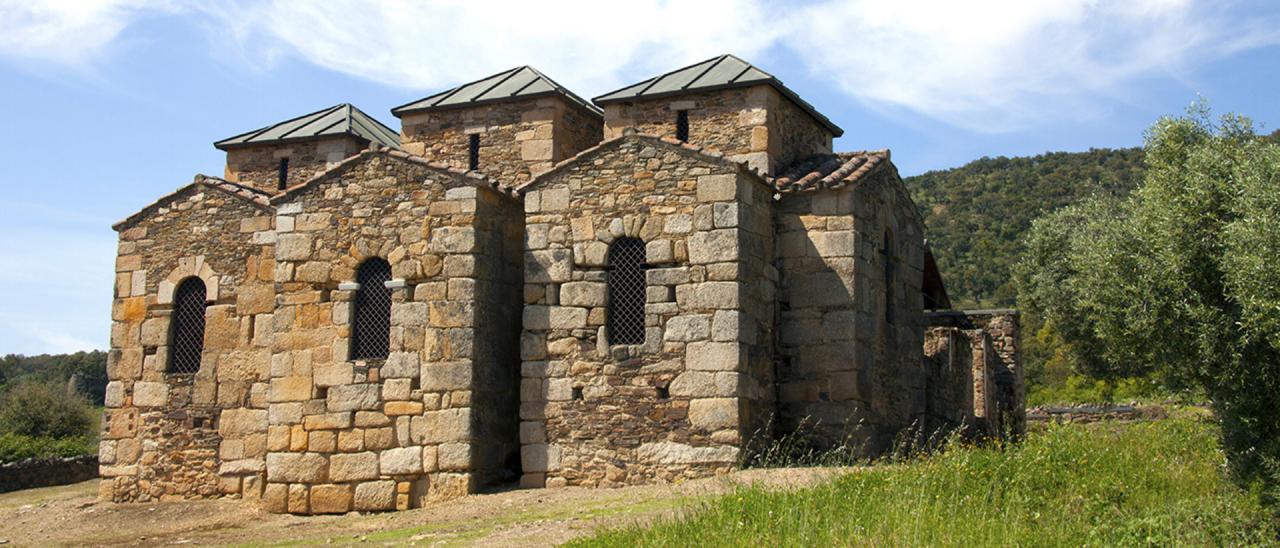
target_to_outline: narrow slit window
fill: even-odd
[[[288,184],[288,174],[289,162],[288,158],[281,158],[279,162],[278,173],[278,190],[283,190],[287,188]]]
[[[387,261],[377,257],[366,260],[358,267],[356,276],[359,287],[356,291],[353,307],[350,360],[385,359],[389,353],[389,339],[391,291],[385,284],[391,277],[391,270]]]
[[[609,344],[643,344],[645,339],[645,299],[646,287],[644,267],[645,245],[639,238],[625,237],[614,241],[610,246],[607,258],[608,265],[607,282],[608,297],[607,314],[607,332]]]
[[[885,323],[892,325],[894,322],[894,267],[892,254],[893,252],[891,234],[886,231],[884,235],[884,242],[882,251],[885,307],[884,311]]]
[[[689,138],[689,129],[688,110],[678,110],[676,114],[676,139],[682,142],[688,142]]]
[[[171,319],[170,334],[169,373],[186,374],[196,373],[199,369],[203,351],[205,326],[206,286],[199,277],[189,277],[180,282],[174,293],[173,308]]]
[[[479,168],[480,160],[480,134],[472,134],[469,136],[468,165],[468,170],[476,170]]]

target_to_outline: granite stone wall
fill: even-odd
[[[775,275],[771,268],[770,188],[737,165],[676,144],[642,136],[624,136],[585,153],[574,162],[541,176],[525,189],[526,235],[520,424],[524,486],[636,484],[704,475],[737,467],[748,423],[773,399],[768,388]],[[609,245],[622,236],[644,240],[647,268],[644,343],[636,345],[610,344],[606,327]]]
[[[1019,311],[1009,309],[995,310],[955,311],[938,311],[926,313],[925,325],[955,327],[985,333],[988,347],[983,350],[988,356],[990,378],[987,385],[990,428],[997,434],[1017,436],[1025,432],[1026,413],[1024,372],[1021,367]]]
[[[620,136],[629,127],[642,134],[675,138],[677,110],[688,110],[689,143],[722,153],[729,159],[744,162],[751,168],[767,174],[773,174],[793,161],[815,154],[831,152],[832,138],[831,132],[768,85],[704,92],[682,94],[678,96],[605,104],[604,138],[610,139]]]
[[[544,97],[468,107],[405,114],[402,118],[402,147],[408,152],[442,162],[453,168],[469,169],[469,141],[472,134],[479,134],[479,171],[506,185],[515,185],[528,181],[534,174],[549,169],[552,165],[598,143],[601,135],[601,120],[599,114],[556,97]]]
[[[804,424],[814,428],[831,444],[841,440],[864,445],[872,453],[884,448],[899,431],[915,423],[925,411],[922,357],[922,330],[923,226],[911,202],[903,193],[894,173],[885,173],[870,180],[840,189],[782,195],[776,222],[778,233],[778,268],[781,273],[779,332],[779,407],[783,429],[794,429]],[[885,236],[889,239],[890,279],[886,280]]]
[[[274,193],[279,190],[279,167],[281,158],[288,158],[287,186],[291,186],[303,183],[365,148],[365,144],[349,136],[332,137],[278,144],[257,145],[233,148],[227,151],[227,161],[225,169],[225,178],[230,181],[243,183],[265,192]]]
[[[513,245],[519,238],[518,223],[497,216],[516,212],[515,201],[478,178],[396,151],[367,151],[310,184],[273,199],[278,206],[275,280],[281,296],[272,323],[274,333],[270,372],[267,484],[262,501],[269,511],[312,514],[407,508],[472,492],[479,482],[503,476],[498,467],[513,459],[515,440],[514,403],[488,410],[477,405],[514,392],[515,336],[477,339],[477,334],[515,326],[498,304],[515,298],[515,275],[504,271],[514,251],[489,244]],[[370,257],[380,257],[391,264],[390,355],[384,360],[349,360],[355,269]]]
[[[266,449],[267,364],[270,360],[270,317],[274,306],[271,211],[262,198],[260,203],[226,191],[211,179],[200,179],[116,226],[120,236],[106,394],[100,448],[102,498],[118,501],[141,501],[209,497],[224,494],[256,495],[261,489]],[[200,368],[195,374],[169,373],[170,325],[174,289],[182,280],[192,276],[203,279],[207,294],[205,343]]]

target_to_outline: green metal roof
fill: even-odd
[[[809,114],[837,137],[843,135],[843,130],[788,88],[774,76],[731,54],[726,54],[675,70],[594,98],[593,102],[599,105],[621,101],[644,100],[678,95],[693,92],[700,92],[765,84],[771,86]]]
[[[571,102],[593,113],[600,113],[599,109],[535,69],[527,65],[518,67],[472,82],[465,84],[392,109],[392,114],[399,117],[407,113],[465,107],[502,101],[555,95],[559,95]]]
[[[388,147],[399,148],[400,144],[398,133],[350,104],[344,103],[335,106],[298,117],[256,130],[215,142],[214,147],[224,150],[236,147],[269,144],[324,137],[347,135],[369,142],[374,142]]]

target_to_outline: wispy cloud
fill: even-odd
[[[906,111],[975,131],[1004,131],[1085,115],[1145,76],[1183,73],[1240,50],[1280,43],[1276,14],[1258,17],[1264,3],[1185,0],[1129,0],[1121,3],[1092,0],[822,0],[796,5],[750,0],[631,0],[624,8],[587,0],[478,2],[445,0],[364,2],[352,0],[216,3],[152,0],[107,0],[47,3],[0,0],[0,56],[74,64],[83,62],[118,37],[131,20],[159,10],[178,11],[203,20],[246,53],[242,58],[274,61],[291,56],[317,66],[396,87],[433,90],[529,62],[573,88],[596,92],[726,51],[752,58],[763,55],[795,57],[815,74],[871,108]]]
[[[0,56],[19,62],[48,62],[81,67],[102,53],[113,41],[117,40],[123,30],[138,18],[147,14],[175,9],[173,3],[167,0],[68,0],[62,1],[0,0]]]

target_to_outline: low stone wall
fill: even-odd
[[[71,484],[98,477],[98,459],[95,454],[75,457],[43,459],[32,458],[13,462],[0,463],[0,493],[32,488]]]

